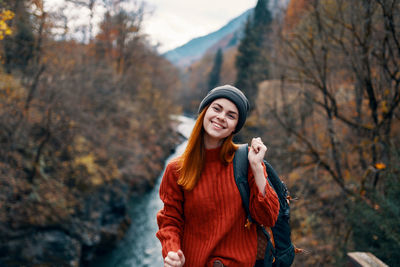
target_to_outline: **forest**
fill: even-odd
[[[142,27],[147,13],[145,2],[134,1],[128,8],[123,0],[64,0],[73,6],[88,11],[86,27],[78,29],[81,39],[71,37],[65,10],[47,12],[45,0],[0,0],[0,266],[85,266],[98,255],[111,250],[123,237],[128,228],[133,226],[127,214],[129,195],[150,191],[163,168],[165,160],[182,140],[175,128],[177,123],[171,115],[186,114],[195,115],[199,103],[209,89],[222,84],[233,84],[245,92],[251,102],[251,112],[242,131],[234,138],[238,142],[249,142],[253,136],[261,136],[268,147],[267,159],[280,174],[291,194],[291,222],[293,243],[305,252],[296,256],[293,266],[342,266],[346,264],[346,254],[351,251],[369,251],[390,266],[400,266],[400,113],[400,0],[290,0],[285,8],[273,13],[268,9],[268,0],[259,0],[243,28],[237,45],[216,44],[199,60],[184,68],[178,68],[166,60],[149,41]],[[105,11],[100,23],[95,26],[95,4],[101,4]]]
[[[1,47],[0,98],[0,231],[0,261],[13,266],[28,264],[50,264],[47,266],[75,266],[90,261],[94,255],[108,249],[120,239],[130,223],[126,213],[128,192],[144,191],[153,186],[154,180],[163,169],[164,161],[179,140],[179,136],[173,132],[173,123],[168,114],[180,112],[173,102],[173,90],[178,82],[178,71],[150,48],[141,32],[142,9],[137,5],[135,12],[125,12],[121,5],[109,5],[97,35],[89,38],[89,43],[84,43],[64,38],[67,31],[61,23],[63,13],[49,14],[45,12],[43,1],[2,1],[2,25],[8,25],[2,33]],[[76,1],[77,8],[83,8],[84,2]],[[60,30],[60,37],[53,34],[56,29]],[[54,247],[64,248],[58,251]]]

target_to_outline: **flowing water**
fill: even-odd
[[[156,218],[156,214],[163,206],[158,194],[159,188],[162,179],[162,172],[157,180],[156,185],[151,191],[143,195],[130,198],[129,212],[132,222],[131,226],[123,239],[113,251],[96,259],[90,266],[97,267],[153,267],[163,266],[163,260],[161,254],[161,246],[159,241],[155,235],[158,229]],[[194,123],[193,119],[182,116],[177,117],[181,123],[178,126],[178,130],[184,137],[188,138],[193,127]],[[177,147],[175,152],[166,161],[166,163],[182,153],[185,147],[187,142],[185,141]]]

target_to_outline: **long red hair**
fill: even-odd
[[[204,134],[203,121],[209,105],[202,110],[197,119],[191,134],[188,140],[188,143],[185,150],[180,158],[178,159],[179,167],[178,171],[179,175],[178,184],[182,186],[186,190],[192,190],[195,186],[200,178],[204,165],[205,155]],[[233,133],[224,139],[220,153],[220,159],[225,164],[232,162],[235,152],[239,146],[233,143]]]

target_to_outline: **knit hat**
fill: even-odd
[[[237,88],[233,86],[229,85],[224,85],[215,88],[211,90],[201,102],[199,106],[198,113],[200,113],[207,105],[211,103],[216,99],[225,98],[233,102],[236,106],[238,110],[239,114],[238,122],[234,132],[232,133],[237,133],[241,129],[245,122],[247,117],[247,113],[249,110],[249,104],[248,100],[244,94]]]

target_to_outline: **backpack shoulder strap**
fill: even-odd
[[[236,150],[235,155],[233,161],[234,175],[236,184],[240,193],[245,210],[249,220],[251,222],[252,220],[250,216],[249,208],[250,194],[250,190],[248,182],[248,144],[243,144]]]
[[[234,175],[236,184],[240,193],[245,210],[247,215],[250,222],[255,221],[251,218],[249,210],[250,194],[250,190],[248,182],[248,144],[242,144],[236,151],[233,161]],[[264,160],[268,177],[267,181],[277,194],[281,209],[287,210],[288,205],[286,199],[287,190],[283,184],[278,175],[271,165],[266,161]]]
[[[286,209],[288,208],[288,204],[286,200],[287,194],[288,194],[286,186],[284,185],[276,172],[271,165],[271,164],[264,160],[264,162],[268,176],[268,181],[273,188],[277,195],[279,200],[281,209]]]

